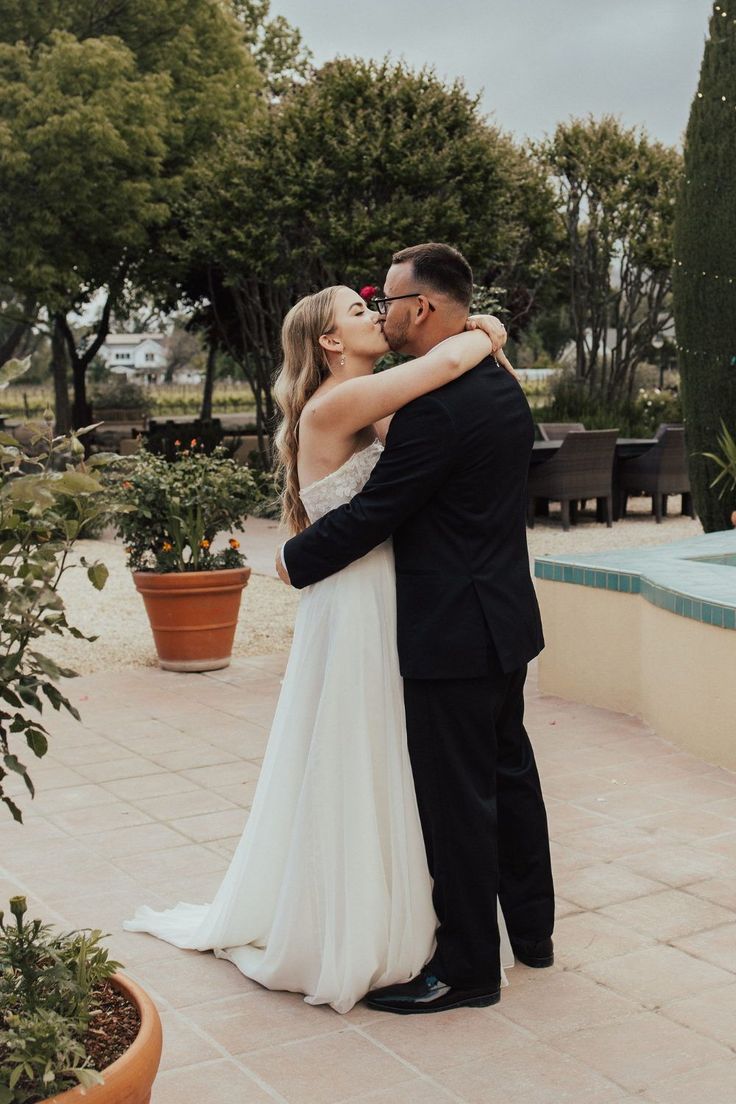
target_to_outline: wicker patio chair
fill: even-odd
[[[538,423],[538,427],[543,440],[562,440],[571,432],[581,432],[585,431],[585,426],[581,423],[569,422],[571,423]]]
[[[633,495],[645,494],[652,497],[652,510],[659,524],[667,511],[667,496],[671,494],[682,494],[682,513],[695,517],[688,471],[684,426],[661,425],[657,432],[657,444],[641,456],[621,461],[618,474],[620,517],[625,517],[628,498]]]
[[[566,436],[554,457],[530,470],[528,488],[528,525],[533,528],[537,498],[561,502],[563,530],[569,530],[571,519],[576,521],[578,501],[594,498],[605,505],[606,525],[611,528],[613,520],[613,502],[612,473],[618,429],[591,431],[573,431]]]

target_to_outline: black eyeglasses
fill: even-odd
[[[386,316],[388,308],[388,304],[393,301],[409,298],[418,297],[423,297],[422,293],[407,293],[407,294],[390,297],[373,297],[371,301],[379,315]],[[430,311],[434,311],[435,307],[428,301],[428,306]]]

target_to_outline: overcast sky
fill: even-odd
[[[653,138],[680,145],[698,76],[712,0],[433,0],[272,0],[272,12],[284,15],[300,29],[318,64],[338,55],[380,59],[388,53],[415,68],[430,63],[442,78],[462,77],[471,93],[483,92],[483,109],[500,125],[517,136],[539,138],[572,115],[614,113],[631,125],[644,125]]]

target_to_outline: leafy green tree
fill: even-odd
[[[185,220],[184,254],[191,275],[185,290],[191,303],[205,304],[200,321],[241,365],[256,398],[256,416],[262,447],[273,420],[271,378],[280,354],[280,327],[286,311],[299,296],[326,285],[379,283],[395,249],[422,240],[447,240],[460,247],[474,266],[478,283],[509,288],[528,315],[540,293],[556,247],[552,193],[542,169],[499,130],[488,125],[479,113],[478,103],[459,82],[447,87],[431,71],[411,72],[400,65],[342,59],[326,65],[305,82],[295,84],[255,125],[230,134],[207,164],[202,165]]]
[[[719,471],[715,461],[703,454],[712,452],[722,431],[736,435],[736,174],[736,131],[733,124],[736,105],[736,25],[721,4],[715,4],[710,21],[710,36],[706,41],[698,89],[693,101],[685,138],[685,171],[677,201],[675,231],[674,301],[692,489],[696,511],[706,532],[729,528],[733,504],[718,485],[711,486]]]
[[[671,321],[671,294],[672,232],[674,200],[682,162],[677,151],[649,139],[643,131],[624,128],[616,118],[576,119],[558,126],[552,138],[539,148],[557,187],[559,220],[568,244],[569,303],[576,350],[576,376],[605,401],[615,403],[632,398],[636,367],[651,350],[651,342]]]
[[[214,139],[252,112],[261,81],[241,27],[230,7],[207,0],[74,0],[52,3],[9,3],[0,28],[0,244],[6,263],[6,279],[18,296],[34,296],[47,310],[53,329],[58,423],[64,425],[65,360],[70,364],[74,385],[74,425],[89,421],[85,374],[107,333],[113,309],[124,313],[162,279],[158,257],[166,254],[166,239],[176,232],[176,208],[191,186],[191,168],[210,152]],[[80,346],[71,319],[83,312],[86,319],[98,314]]]

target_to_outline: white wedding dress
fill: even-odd
[[[231,961],[246,975],[270,989],[302,992],[309,1004],[329,1003],[337,1012],[346,1013],[369,989],[412,978],[432,954],[436,919],[407,746],[402,686],[396,644],[395,573],[390,540],[342,571],[302,591],[288,663],[250,816],[215,900],[209,905],[181,904],[160,913],[142,906],[124,926],[128,931],[148,932],[179,947],[210,951]],[[383,449],[377,441],[350,457],[340,468],[300,492],[311,521],[349,500],[364,486]],[[514,963],[501,916],[503,965]]]

